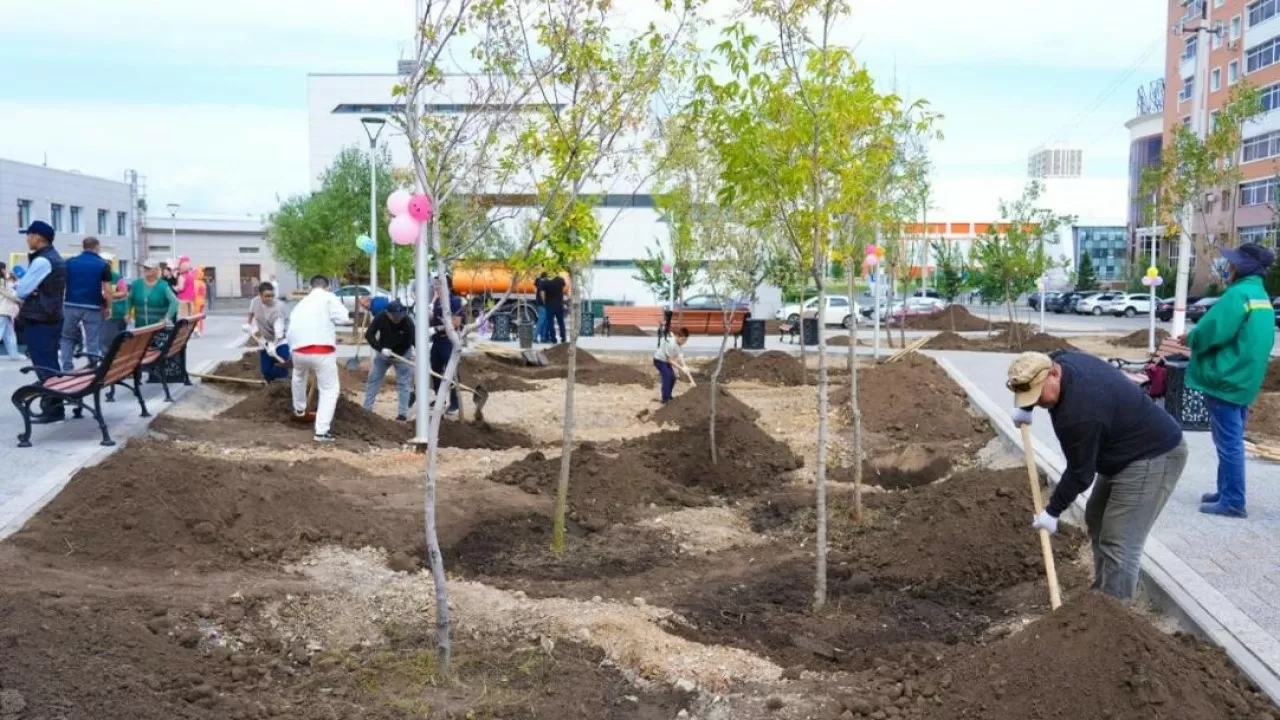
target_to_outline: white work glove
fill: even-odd
[[[1021,408],[1017,408],[1010,414],[1015,427],[1031,426],[1033,421],[1033,411]]]
[[[380,350],[382,356],[388,359],[394,359],[392,350],[388,348],[384,348]]]
[[[1049,514],[1047,510],[1044,510],[1034,517],[1032,527],[1036,530],[1045,530],[1052,534],[1056,534],[1058,527],[1059,519]]]
[[[251,336],[256,335],[256,331],[254,327],[246,323],[241,326],[241,330],[245,333]]]

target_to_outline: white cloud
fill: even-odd
[[[153,207],[175,200],[193,212],[260,213],[276,208],[276,197],[304,191],[308,188],[306,111],[208,106],[95,106],[91,109],[62,105],[38,105],[0,102],[0,157],[41,164],[47,152],[50,166],[111,178],[122,178],[125,169],[135,169],[147,178],[147,195]]]

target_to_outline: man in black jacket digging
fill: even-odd
[[[400,301],[393,299],[382,313],[377,316],[367,329],[365,337],[373,352],[371,369],[367,383],[363,407],[367,411],[371,411],[388,369],[394,366],[398,400],[397,420],[405,422],[411,402],[413,367],[395,357],[408,359],[414,347],[415,327],[413,320],[407,317],[406,309]]]
[[[1095,485],[1086,506],[1085,519],[1094,557],[1095,577],[1093,587],[1121,600],[1130,600],[1137,589],[1143,544],[1183,471],[1189,454],[1178,423],[1165,411],[1153,403],[1136,383],[1098,357],[1078,352],[1058,352],[1051,355],[1024,352],[1009,366],[1007,387],[1015,394],[1015,425],[1031,425],[1033,407],[1047,408],[1067,466],[1046,508],[1033,519],[1033,528],[1056,532],[1060,516],[1089,485]]]

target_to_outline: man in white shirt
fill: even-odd
[[[345,305],[329,290],[329,281],[324,276],[315,276],[310,281],[311,292],[298,303],[290,315],[287,336],[292,358],[292,398],[295,415],[302,418],[307,412],[307,379],[309,373],[315,373],[319,394],[315,423],[314,438],[315,442],[332,442],[335,438],[329,433],[339,393],[339,380],[336,354],[337,346],[337,325],[351,325]]]

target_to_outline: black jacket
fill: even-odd
[[[413,320],[406,315],[399,323],[391,321],[387,313],[383,312],[377,316],[366,331],[365,337],[371,348],[376,351],[387,349],[402,357],[407,357],[414,346],[415,336],[415,326]]]
[[[18,316],[24,323],[45,324],[62,323],[63,317],[64,299],[67,281],[66,263],[54,247],[51,245],[29,254],[29,264],[42,256],[51,265],[51,271],[40,283],[36,290],[23,301]]]
[[[1140,387],[1116,368],[1096,357],[1082,352],[1058,352],[1051,356],[1062,369],[1061,391],[1058,404],[1049,411],[1067,466],[1046,508],[1055,518],[1066,510],[1080,493],[1092,484],[1096,475],[1113,476],[1132,463],[1166,454],[1176,448],[1182,441],[1182,430],[1172,416],[1153,402]]]

